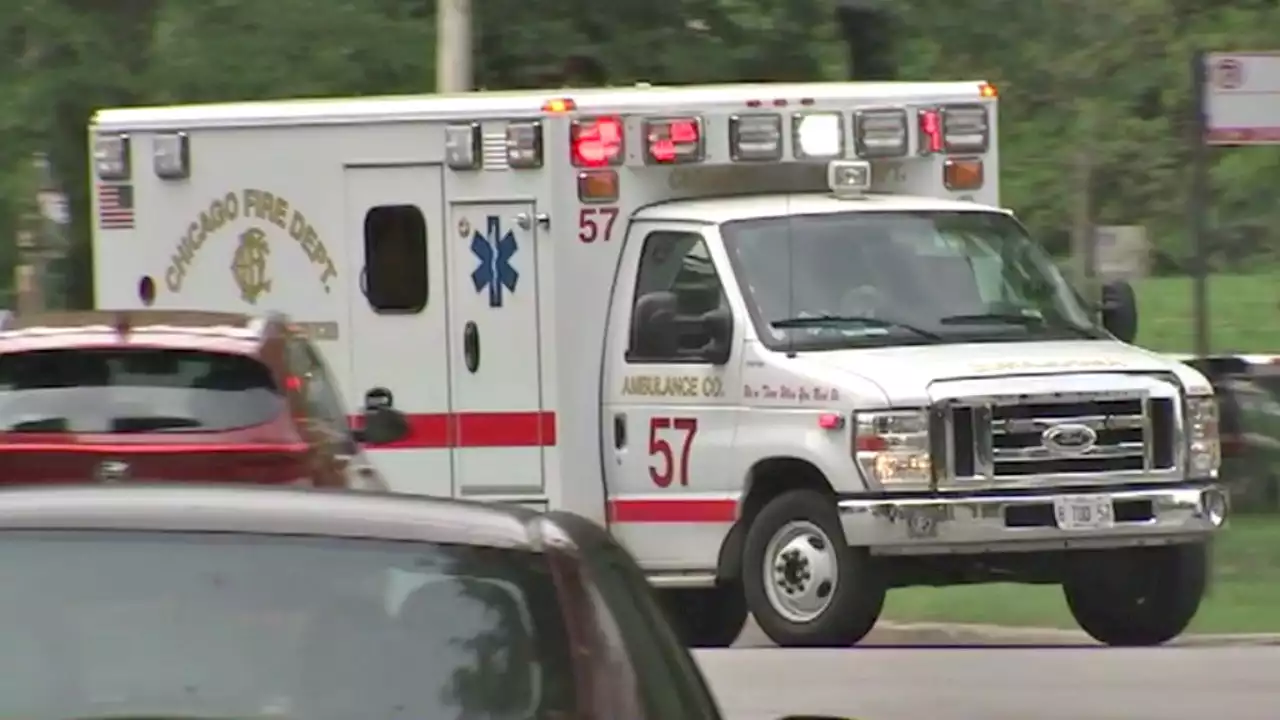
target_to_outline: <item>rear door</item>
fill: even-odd
[[[536,211],[529,202],[451,203],[449,270],[450,383],[456,419],[454,466],[460,495],[476,499],[536,501],[543,497],[543,447],[554,443],[555,429],[552,414],[544,413],[540,379]]]
[[[351,304],[350,335],[352,382],[344,390],[352,395],[353,407],[362,407],[365,394],[372,389],[388,390],[393,405],[409,417],[411,433],[396,443],[368,447],[372,460],[394,491],[448,496],[453,493],[448,373],[449,341],[445,283],[446,239],[444,228],[442,169],[437,165],[409,165],[401,166],[347,167],[344,172],[346,203],[345,219],[351,267],[359,269],[358,294]]]

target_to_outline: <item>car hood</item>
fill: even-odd
[[[930,345],[801,353],[797,359],[801,371],[838,385],[857,385],[869,382],[880,387],[889,406],[923,406],[936,399],[937,385],[950,381],[1071,374],[1076,375],[1170,373],[1191,393],[1204,394],[1213,392],[1208,382],[1198,371],[1178,361],[1150,351],[1113,341],[1090,340],[1086,341],[1052,341],[1033,343],[982,343],[939,346]],[[1010,392],[1017,392],[1016,386],[1010,385]]]

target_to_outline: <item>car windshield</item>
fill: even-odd
[[[852,212],[744,220],[725,223],[720,229],[762,341],[771,347],[790,345],[804,349],[898,345],[1107,337],[1052,261],[1027,235],[1012,217],[998,212]]]
[[[271,716],[309,720],[420,718],[532,719],[567,716],[574,696],[568,643],[548,565],[543,555],[523,551],[422,543],[198,533],[6,531],[0,534],[0,577],[0,716],[17,718],[150,717],[241,718]]]
[[[287,406],[268,368],[253,357],[207,351],[148,348],[98,348],[30,351],[0,355],[0,432],[61,433],[212,432],[259,425],[280,416]]]

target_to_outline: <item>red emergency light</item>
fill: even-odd
[[[621,165],[624,158],[624,130],[622,118],[615,116],[592,117],[573,121],[570,132],[572,164],[576,167],[607,167]]]
[[[646,120],[644,124],[644,133],[646,140],[646,164],[678,164],[698,162],[704,158],[704,147],[699,117],[680,117],[678,118],[661,118]]]
[[[923,155],[943,152],[943,137],[941,117],[936,109],[920,110],[918,117],[918,121],[920,137],[919,142],[919,152]]]

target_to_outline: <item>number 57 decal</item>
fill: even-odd
[[[650,477],[654,484],[662,488],[670,487],[676,480],[680,486],[689,486],[689,460],[692,444],[697,432],[698,422],[696,418],[690,417],[673,418],[669,417],[651,417],[649,425],[649,453],[652,461],[649,470]],[[669,440],[670,436],[675,436],[677,450]]]
[[[610,242],[613,230],[619,211],[617,207],[582,207],[579,212],[579,241],[585,244],[595,243],[598,239],[603,242]]]

